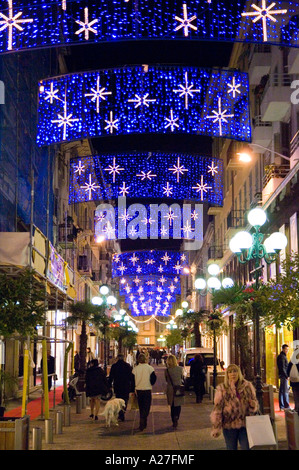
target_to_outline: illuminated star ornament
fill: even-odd
[[[115,176],[116,174],[120,174],[120,171],[124,171],[124,168],[122,168],[118,165],[116,165],[115,158],[114,156],[113,159],[113,164],[108,166],[109,167],[104,169],[110,173],[108,174],[113,174],[113,181],[115,184]]]
[[[45,100],[50,100],[50,103],[53,104],[53,100],[56,99],[60,100],[60,99],[57,95],[57,93],[60,91],[57,89],[54,90],[54,86],[53,82],[51,82],[50,87],[50,91],[47,91],[45,92],[47,96],[46,95]]]
[[[212,163],[212,164],[208,166],[208,173],[211,173],[213,177],[216,174],[218,174],[218,168],[220,167],[216,166],[215,165],[213,160]]]
[[[77,118],[72,118],[72,114],[68,114],[67,109],[66,99],[65,97],[64,108],[64,115],[58,114],[58,119],[50,121],[53,123],[57,123],[58,125],[58,127],[63,127],[63,140],[66,140],[66,135],[67,127],[73,127],[73,123],[79,121],[79,119]]]
[[[192,84],[189,85],[188,80],[188,74],[186,71],[185,76],[185,86],[181,84],[179,85],[180,89],[174,89],[173,91],[176,93],[180,93],[179,97],[185,96],[185,109],[188,109],[188,97],[189,95],[192,99],[193,97],[193,93],[199,93],[202,91],[199,89],[193,89],[194,85]]]
[[[222,122],[228,123],[227,117],[228,118],[234,117],[234,114],[227,114],[227,110],[222,110],[221,98],[218,98],[218,109],[217,111],[213,110],[212,113],[214,114],[206,117],[209,119],[213,119],[213,123],[219,122],[219,133],[221,137],[222,135],[222,130],[223,132],[222,126]]]
[[[120,120],[118,119],[113,120],[113,113],[114,112],[110,111],[110,120],[105,120],[106,124],[107,122],[107,127],[106,125],[105,130],[109,129],[111,134],[113,133],[113,129],[114,129],[118,130],[118,126],[117,122]]]
[[[282,15],[287,13],[288,11],[287,9],[277,10],[273,10],[277,2],[272,2],[267,8],[266,4],[266,0],[262,0],[262,7],[257,6],[256,4],[251,4],[252,8],[257,11],[252,12],[242,13],[242,17],[257,17],[252,20],[254,24],[255,23],[260,20],[262,20],[263,32],[263,42],[267,42],[268,38],[267,25],[267,19],[275,23],[278,21],[273,15]]]
[[[177,177],[177,182],[179,182],[179,180],[180,174],[184,175],[184,172],[188,172],[188,169],[184,168],[184,165],[180,165],[180,157],[178,157],[177,161],[177,165],[174,165],[173,168],[169,168],[169,171],[172,171],[174,175],[175,173]]]
[[[189,34],[189,28],[195,30],[196,32],[197,28],[197,27],[191,24],[197,17],[194,15],[188,19],[187,4],[183,4],[183,18],[176,16],[175,17],[176,20],[181,23],[181,24],[176,27],[175,30],[176,31],[177,31],[183,28],[185,37],[187,37]]]
[[[149,93],[148,93],[143,96],[138,96],[140,95],[135,94],[135,99],[129,99],[128,102],[131,102],[136,103],[135,106],[135,108],[137,108],[144,105],[148,107],[149,107],[149,103],[154,102],[157,100],[155,99],[148,99]]]
[[[236,79],[237,78],[233,77],[232,83],[228,83],[229,90],[228,93],[229,95],[231,92],[234,99],[236,97],[236,93],[241,94],[241,91],[239,89],[241,86],[241,84],[236,85]]]
[[[75,22],[81,26],[81,28],[75,32],[76,35],[80,35],[83,31],[84,33],[85,40],[89,40],[89,32],[94,32],[92,33],[96,34],[98,33],[96,29],[91,27],[98,22],[98,19],[95,19],[90,22],[89,21],[89,14],[87,6],[84,10],[84,22],[83,22],[79,20]]]
[[[169,127],[171,127],[171,131],[173,132],[175,128],[179,128],[179,124],[178,126],[177,122],[179,118],[175,118],[175,120],[173,114],[173,109],[171,109],[170,112],[170,118],[165,118],[168,123],[165,127],[167,129]]]
[[[80,159],[77,166],[76,164],[74,167],[75,171],[75,173],[78,173],[78,175],[81,175],[82,171],[83,173],[84,171],[85,166],[81,164],[83,163],[82,162]]]
[[[89,180],[88,184],[87,181],[84,186],[80,186],[85,189],[86,192],[88,192],[88,199],[91,200],[92,196],[92,191],[96,191],[96,189],[100,188],[100,186],[96,186],[96,183],[92,183],[91,178],[91,173],[89,176]]]
[[[100,100],[106,100],[106,95],[110,95],[113,93],[111,92],[105,92],[106,87],[102,87],[100,90],[100,78],[98,75],[97,80],[97,85],[96,89],[92,88],[91,89],[92,93],[85,94],[86,97],[93,97],[90,99],[94,102],[96,102],[96,112],[99,113],[99,108]]]
[[[0,31],[4,31],[7,27],[8,31],[8,45],[7,49],[12,51],[13,29],[14,28],[15,28],[20,31],[22,31],[25,29],[19,24],[26,23],[32,23],[33,19],[32,18],[28,19],[20,19],[20,16],[24,13],[22,12],[18,12],[18,13],[14,15],[12,3],[12,0],[8,0],[8,17],[2,13],[0,11],[0,17],[4,19],[0,21],[0,25],[4,25],[0,27]]]
[[[201,193],[201,201],[203,201],[203,197],[204,193],[206,193],[208,189],[213,189],[206,184],[208,183],[204,183],[203,180],[203,175],[201,175],[201,183],[197,183],[197,185],[198,186],[194,187],[191,188],[196,190],[196,191]]]

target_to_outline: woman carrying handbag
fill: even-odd
[[[167,388],[166,392],[168,405],[170,405],[171,409],[171,418],[173,423],[173,427],[177,429],[178,422],[180,415],[181,411],[181,407],[184,403],[184,394],[182,385],[183,371],[182,367],[178,366],[177,363],[176,356],[170,355],[167,359],[166,364],[167,368],[165,372],[165,377],[167,384]]]

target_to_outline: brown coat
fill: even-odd
[[[256,414],[259,408],[254,387],[249,381],[243,380],[234,391],[231,387],[225,387],[224,384],[220,384],[216,389],[214,401],[214,408],[211,414],[211,419],[212,425],[214,430],[229,429],[240,429],[241,427],[245,427],[245,417]]]
[[[177,366],[166,369],[165,373],[165,377],[167,385],[166,393],[168,405],[180,406],[184,404],[184,397],[174,397],[173,388],[171,382],[169,378],[168,373],[170,374],[173,385],[178,385],[182,384],[183,371],[182,367],[178,366]]]

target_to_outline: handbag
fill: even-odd
[[[167,371],[171,384],[173,388],[174,393],[174,397],[181,397],[185,396],[185,388],[183,384],[178,385],[174,385],[173,383],[169,372],[167,368]]]
[[[269,415],[255,415],[253,416],[246,416],[246,427],[249,445],[250,449],[256,449],[277,448],[277,443]]]
[[[136,393],[132,393],[130,401],[130,409],[133,410],[137,410],[139,409],[137,396]]]

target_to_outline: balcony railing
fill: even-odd
[[[290,152],[292,156],[296,151],[299,145],[299,130],[298,130],[290,142]]]
[[[245,214],[243,210],[234,210],[230,212],[227,217],[227,228],[235,228],[244,227],[245,223]]]
[[[260,115],[258,115],[253,118],[253,126],[256,127],[270,127],[272,126],[272,122],[268,121],[262,121],[262,116]]]
[[[223,247],[221,246],[210,246],[208,250],[208,258],[211,259],[221,259],[223,256]]]
[[[285,176],[289,173],[290,169],[289,165],[274,165],[274,164],[265,167],[265,173],[263,179],[263,187],[264,189],[271,179],[276,178],[285,178]]]

